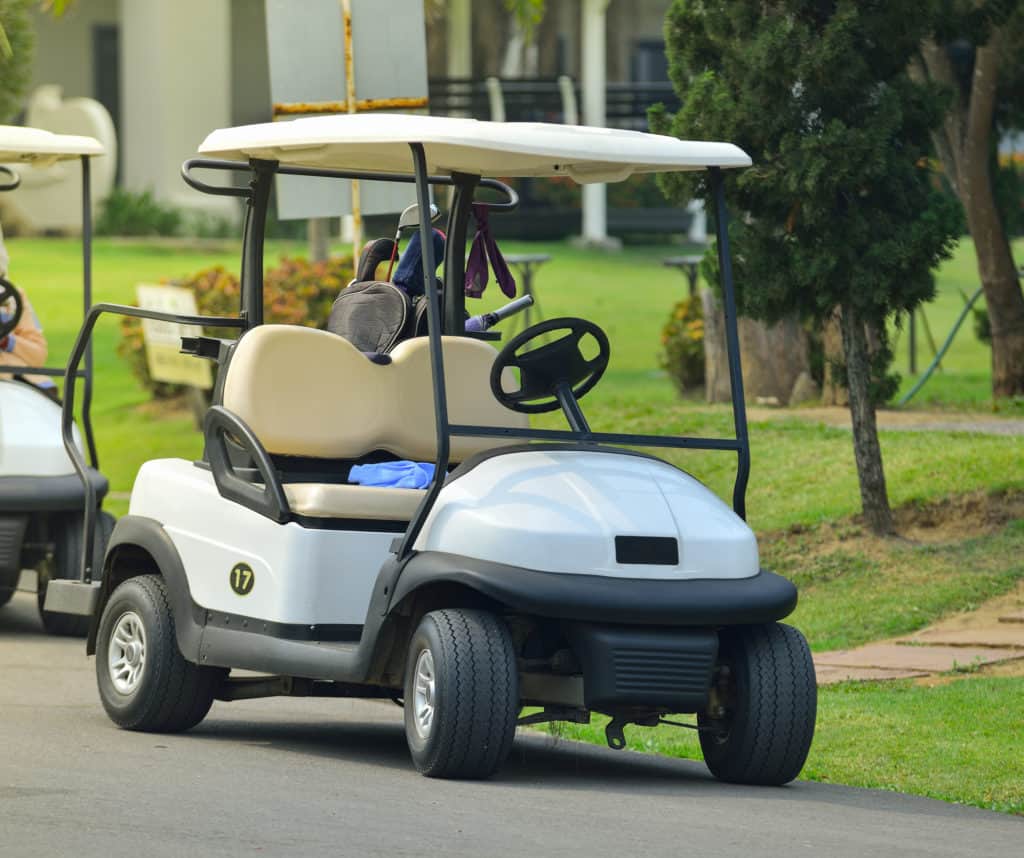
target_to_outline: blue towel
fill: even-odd
[[[353,482],[368,486],[420,489],[426,489],[434,475],[435,465],[431,463],[421,463],[405,460],[352,466],[348,479]]]

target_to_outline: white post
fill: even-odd
[[[447,66],[446,71],[449,78],[458,78],[467,79],[472,77],[472,9],[471,0],[448,0],[446,21],[447,37]]]
[[[236,202],[230,198],[200,194],[186,187],[179,174],[181,162],[195,156],[197,147],[211,130],[230,125],[230,3],[204,0],[120,0],[120,23],[122,123],[121,132],[125,186],[132,191],[152,190],[159,199],[174,204],[236,213]]]
[[[609,0],[583,0],[582,19],[582,70],[581,81],[583,108],[583,124],[591,126],[604,127],[606,123],[605,107],[606,91],[606,22],[605,15]],[[588,184],[583,186],[582,239],[585,244],[605,244],[607,240],[606,201],[606,186],[602,184]]]

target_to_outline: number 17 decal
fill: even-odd
[[[248,595],[252,590],[254,585],[255,577],[252,567],[245,563],[238,563],[231,569],[229,577],[231,589],[237,594],[241,596]]]

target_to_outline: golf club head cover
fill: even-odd
[[[366,243],[361,252],[355,274],[355,281],[375,281],[381,279],[376,273],[378,267],[381,263],[390,260],[395,251],[396,244],[393,238],[377,238]]]
[[[400,260],[392,282],[406,290],[410,296],[424,295],[424,284],[422,260],[422,248],[419,229],[412,236]],[[435,269],[443,261],[445,245],[445,236],[440,230],[432,229]]]

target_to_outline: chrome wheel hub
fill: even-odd
[[[423,739],[428,739],[432,729],[435,711],[436,689],[436,681],[433,657],[429,649],[423,649],[416,660],[414,676],[413,715],[414,726],[419,736]]]
[[[128,611],[119,618],[112,633],[108,649],[108,669],[110,678],[116,690],[122,694],[130,694],[137,688],[145,668],[146,646],[145,633],[141,619],[135,612]]]

